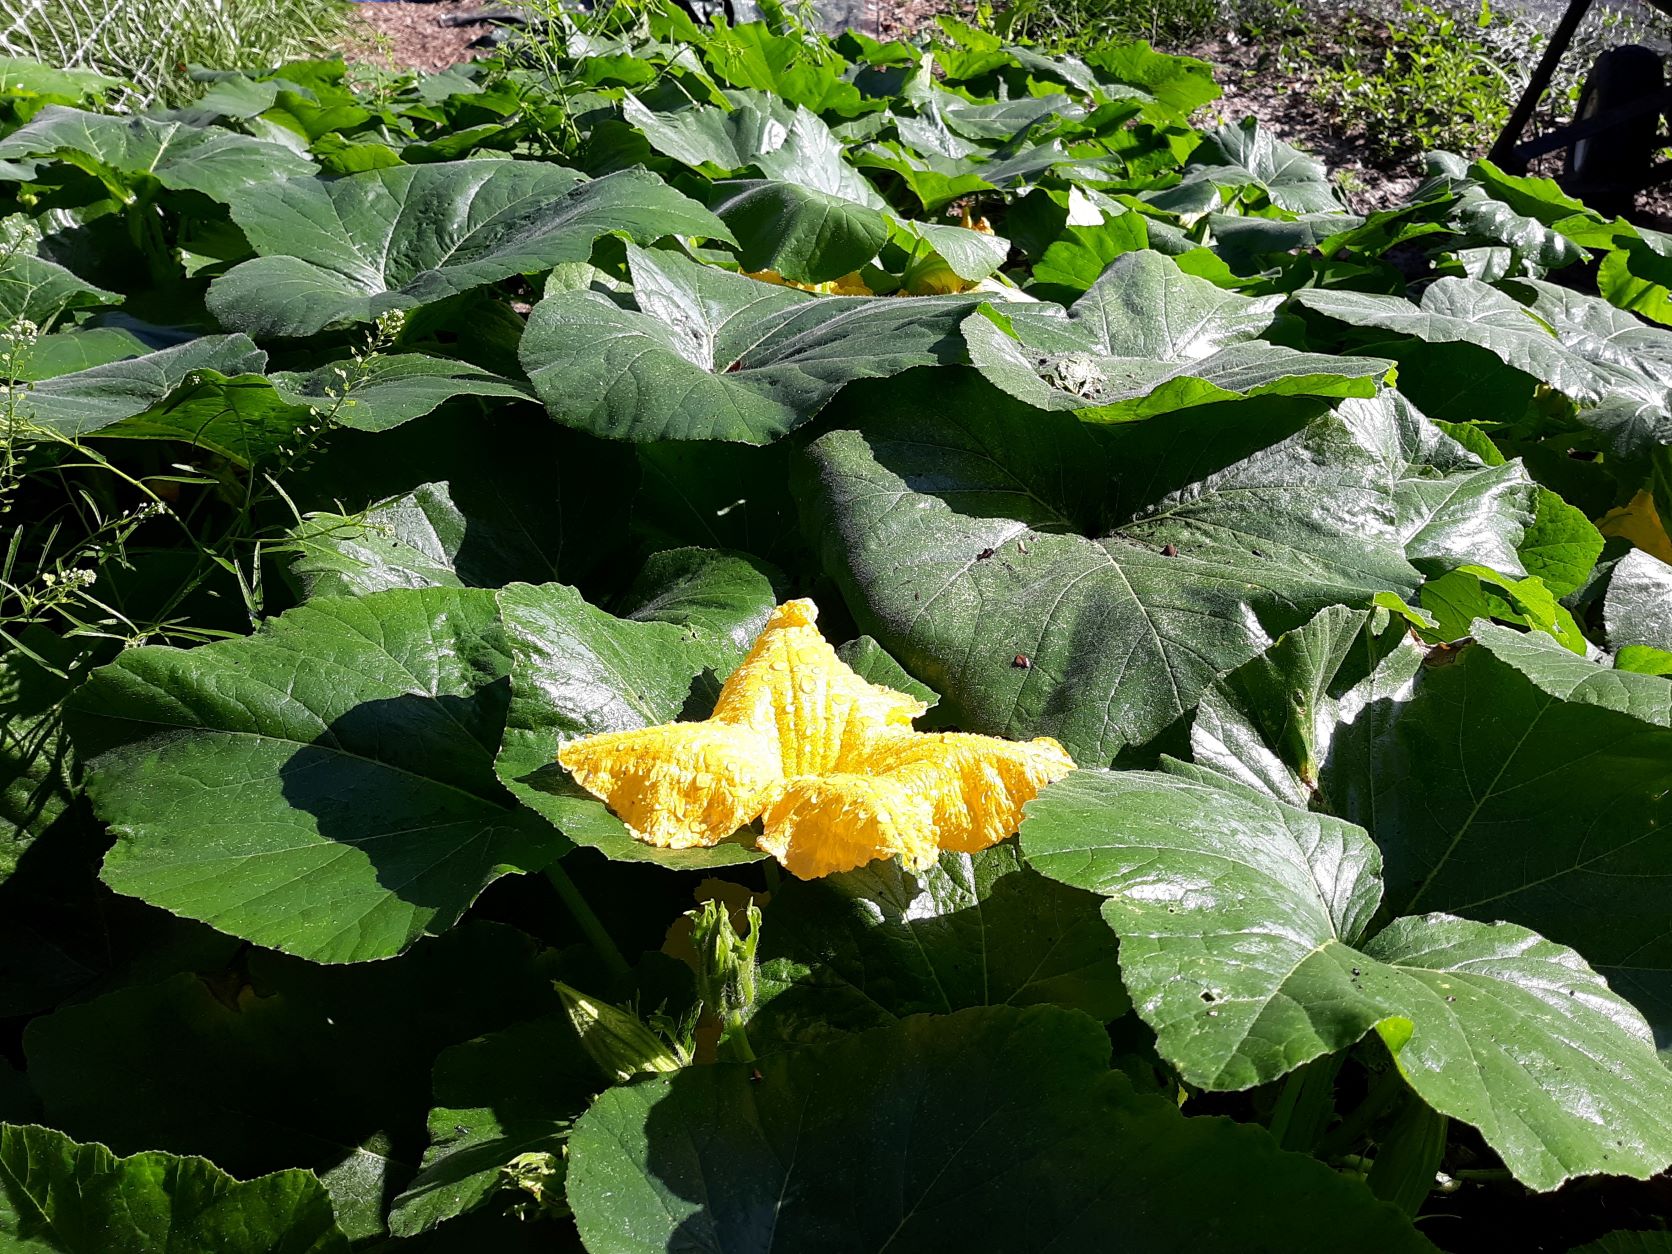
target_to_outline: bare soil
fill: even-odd
[[[352,60],[386,66],[391,69],[408,68],[437,71],[479,55],[471,45],[491,29],[486,21],[459,26],[444,24],[444,19],[493,11],[497,6],[463,0],[434,0],[420,3],[384,0],[354,5],[355,34],[343,52]]]
[[[1392,168],[1376,166],[1367,161],[1363,139],[1345,130],[1315,98],[1292,68],[1281,65],[1276,49],[1230,39],[1217,39],[1188,50],[1213,65],[1223,96],[1208,107],[1224,121],[1235,122],[1252,115],[1279,139],[1290,142],[1322,160],[1335,177],[1340,196],[1352,211],[1366,215],[1404,202],[1421,180],[1421,168],[1416,160]]]

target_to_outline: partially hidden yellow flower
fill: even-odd
[[[852,295],[865,296],[874,294],[858,271],[850,272],[835,279],[815,284],[789,280],[776,271],[769,270],[743,271],[744,276],[772,285],[788,287],[820,295]]]
[[[591,736],[562,747],[557,759],[584,788],[605,802],[639,839],[670,850],[714,845],[758,818],[763,826],[757,843],[796,876],[811,879],[898,855],[915,869],[931,864],[941,849],[974,853],[1014,833],[1023,807],[1043,786],[1073,770],[1073,762],[1056,741],[1045,737],[1022,743],[966,733],[917,733],[910,724],[928,708],[912,696],[866,681],[843,663],[816,628],[817,606],[805,599],[778,606],[743,662],[725,683],[710,719]]]
[[[1641,489],[1626,506],[1614,508],[1597,521],[1598,529],[1606,536],[1617,536],[1627,539],[1636,547],[1672,564],[1672,542],[1658,514],[1652,493],[1646,489]]]

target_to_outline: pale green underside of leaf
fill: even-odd
[[[595,291],[556,292],[536,305],[520,348],[521,358],[536,391],[557,420],[599,436],[637,441],[702,439],[766,444],[812,419],[844,386],[858,379],[885,377],[918,366],[954,363],[963,357],[957,325],[974,304],[968,297],[818,297],[752,280],[675,256],[629,248],[636,309]]]

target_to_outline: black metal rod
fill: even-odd
[[[1515,146],[1528,125],[1540,97],[1551,81],[1578,27],[1593,5],[1594,0],[1572,0],[1556,28],[1541,60],[1502,132],[1488,153],[1489,159],[1498,164],[1505,165],[1513,161]]]

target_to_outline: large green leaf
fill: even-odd
[[[1584,585],[1604,547],[1604,538],[1584,513],[1547,488],[1540,487],[1537,493],[1535,518],[1518,547],[1518,554],[1528,574],[1540,579],[1556,598],[1566,597]]]
[[[730,175],[756,169],[767,179],[820,192],[832,198],[880,210],[887,206],[879,194],[844,158],[841,143],[818,116],[806,109],[753,93],[735,93],[728,108],[698,106],[669,113],[654,113],[629,93],[624,108],[625,119],[638,128],[656,150],[692,166],[706,166]]]
[[[738,240],[741,267],[748,271],[771,270],[794,282],[824,283],[868,265],[889,237],[888,221],[880,211],[799,183],[752,180],[713,185],[720,198],[710,205]]]
[[[543,163],[488,160],[387,167],[334,180],[288,179],[232,196],[230,211],[260,256],[235,267],[210,285],[209,308],[224,324],[262,336],[304,336],[335,324],[370,321],[386,311],[410,308],[513,276],[543,272],[563,263],[586,261],[598,236],[617,231],[644,243],[670,235],[695,235],[730,241],[726,227],[697,204],[644,171],[625,171],[594,180],[562,167]]]
[[[1241,125],[1227,124],[1205,134],[1190,158],[1185,174],[1186,182],[1206,183],[1234,192],[1250,188],[1263,193],[1273,205],[1293,213],[1340,213],[1341,205],[1322,163],[1279,140],[1249,117]]]
[[[1191,721],[1190,746],[1194,761],[1279,800],[1304,808],[1310,806],[1340,713],[1341,673],[1362,651],[1367,662],[1375,657],[1375,646],[1364,630],[1372,612],[1336,606],[1321,611],[1311,622],[1280,637],[1266,651],[1215,681],[1203,696]]]
[[[267,357],[243,334],[204,336],[169,348],[60,375],[29,384],[0,385],[0,395],[20,416],[66,437],[84,435],[146,412],[162,403],[202,371],[225,377],[261,371]]]
[[[1050,1007],[1005,1007],[918,1018],[830,1043],[771,1055],[753,1064],[697,1067],[611,1089],[577,1123],[571,1137],[568,1195],[582,1239],[593,1254],[648,1254],[676,1247],[744,1254],[980,1249],[1128,1249],[1171,1253],[1226,1248],[1288,1254],[1362,1247],[1397,1251],[1431,1248],[1391,1209],[1315,1161],[1281,1151],[1263,1130],[1219,1119],[1187,1119],[1166,1098],[1136,1095],[1125,1075],[1108,1070],[1109,1042],[1101,1025],[1078,1013]]]
[[[66,311],[74,308],[121,303],[118,294],[81,279],[63,266],[34,254],[39,232],[27,219],[16,217],[0,220],[0,326],[7,327],[24,320],[43,327]]]
[[[566,529],[578,521],[560,494],[557,509],[549,498],[536,501],[509,494],[492,499],[473,494],[469,512],[455,501],[448,483],[433,483],[349,516],[322,513],[311,515],[289,535],[297,556],[292,569],[309,596],[352,596],[401,587],[498,587],[521,580],[557,578],[561,565]]]
[[[621,617],[628,621],[665,623],[681,628],[691,653],[704,667],[723,679],[741,662],[764,625],[775,600],[770,576],[761,565],[741,555],[693,547],[657,551],[646,560],[622,598]]]
[[[393,956],[424,933],[446,930],[489,882],[508,871],[539,869],[563,848],[562,838],[533,816],[511,806],[492,769],[506,713],[510,659],[490,590],[427,588],[322,600],[271,620],[254,636],[187,650],[154,646],[130,651],[92,676],[74,698],[75,735],[97,811],[120,835],[102,873],[112,888],[250,940],[325,963]]]
[[[1427,425],[1391,401],[1348,402],[1337,415],[1310,403],[1272,398],[1182,411],[1165,421],[1098,429],[996,400],[965,375],[957,385],[865,396],[853,409],[867,419],[859,430],[835,430],[810,446],[802,498],[810,535],[822,539],[826,567],[841,583],[862,625],[944,698],[952,721],[993,734],[1057,736],[1083,764],[1107,764],[1122,747],[1147,741],[1194,704],[1210,680],[1262,651],[1271,638],[1331,603],[1364,604],[1377,592],[1410,593],[1419,581],[1406,553],[1408,530],[1415,557],[1446,549],[1438,513],[1401,517],[1410,504],[1405,482],[1431,473],[1404,434]],[[1464,515],[1470,535],[1519,534],[1518,516],[1488,492]]]
[[[1609,644],[1616,649],[1633,644],[1672,651],[1672,566],[1649,553],[1634,548],[1614,566],[1605,596],[1603,610]]]
[[[1139,417],[1235,396],[1267,393],[1336,396],[1372,396],[1393,365],[1386,360],[1305,353],[1256,340],[1272,321],[1282,297],[1248,298],[1181,271],[1171,258],[1144,249],[1119,256],[1063,317],[1054,305],[1013,306],[971,314],[962,326],[973,363],[999,388],[1042,409],[1097,409],[1097,418]]]
[[[1524,574],[1520,548],[1537,517],[1535,487],[1519,459],[1487,464],[1440,429],[1398,393],[1388,393],[1372,402],[1348,400],[1338,408],[1366,443],[1379,447],[1392,480],[1400,535],[1408,559],[1426,574],[1435,575],[1464,565],[1482,566],[1514,577]]]
[[[395,1235],[414,1235],[483,1205],[498,1190],[507,1186],[503,1168],[521,1153],[561,1154],[569,1126],[606,1081],[584,1050],[565,1013],[557,1013],[448,1048],[436,1061],[434,1080],[435,1104],[428,1118],[431,1140],[420,1172],[394,1202],[389,1223]]]
[[[202,1154],[242,1177],[294,1166],[314,1170],[330,1190],[341,1227],[355,1239],[383,1232],[387,1198],[410,1182],[422,1147],[432,1064],[439,1050],[556,1008],[549,964],[531,939],[506,927],[472,922],[388,962],[324,967],[259,950],[232,968],[126,987],[32,1020],[24,1040],[33,1080],[53,1125],[126,1153],[143,1147]]]
[[[730,671],[741,657],[740,644],[756,635],[774,603],[770,582],[741,558],[685,564],[677,595],[664,604],[654,597],[642,601],[641,617],[618,618],[585,602],[575,589],[560,584],[516,585],[500,590],[499,603],[513,658],[511,703],[496,769],[513,794],[564,832],[574,843],[596,847],[612,859],[653,862],[677,868],[712,867],[757,860],[761,855],[745,843],[727,841],[711,848],[664,850],[640,841],[596,799],[582,791],[554,761],[561,745],[586,735],[671,722],[680,716],[704,667]]]
[[[1672,1073],[1660,1064],[1645,1020],[1574,952],[1509,923],[1485,924],[1437,914],[1397,919],[1368,941],[1363,938],[1381,897],[1380,856],[1364,830],[1350,823],[1211,782],[1208,776],[1086,770],[1049,787],[1029,807],[1021,840],[1030,864],[1049,876],[1105,895],[1104,916],[1121,940],[1120,965],[1136,1008],[1157,1033],[1158,1048],[1192,1084],[1234,1090],[1269,1081],[1316,1057],[1345,1048],[1375,1028],[1409,1083],[1433,1109],[1477,1126],[1517,1178],[1535,1189],[1552,1189],[1575,1175],[1609,1173],[1648,1178],[1672,1163],[1672,1128],[1663,1117],[1672,1102]]]
[[[635,307],[625,307],[610,295],[595,291],[554,292],[536,305],[519,351],[534,387],[556,419],[600,436],[638,441],[715,439],[765,444],[810,420],[842,387],[856,379],[890,376],[913,367],[957,362],[964,356],[957,325],[974,303],[968,298],[817,297],[708,267],[675,255],[628,248]]]
[[[1146,41],[1139,41],[1102,44],[1085,54],[1087,63],[1115,81],[1141,88],[1176,118],[1184,119],[1201,106],[1220,97],[1221,93],[1209,63],[1193,57],[1158,53]]]
[[[1095,897],[1051,882],[1022,866],[1013,841],[975,854],[943,853],[936,864],[917,875],[895,861],[879,861],[859,870],[810,881],[787,880],[774,894],[763,919],[759,1005],[748,1023],[752,1047],[793,1046],[885,1024],[915,1013],[946,1013],[975,1006],[1054,1004],[1080,1009],[1103,1022],[1127,1010],[1112,937],[1098,915]]]
[[[101,1144],[78,1144],[62,1133],[44,1127],[0,1125],[0,1238],[17,1254],[182,1254],[212,1250],[219,1254],[345,1254],[350,1246],[334,1222],[330,1200],[317,1180],[306,1171],[289,1170],[240,1183],[203,1158],[183,1158],[154,1150],[120,1159]]]
[[[61,106],[49,106],[0,142],[0,162],[17,158],[51,156],[107,179],[128,184],[153,179],[167,189],[195,191],[224,202],[251,185],[270,187],[273,180],[308,175],[318,168],[312,161],[283,145],[217,127],[195,127],[178,121],[162,122],[142,116],[124,117],[90,113]]]
[[[1664,678],[1611,670],[1509,631],[1478,622],[1473,631],[1481,643],[1436,656],[1405,685],[1356,700],[1353,720],[1338,728],[1319,782],[1331,810],[1367,827],[1385,856],[1388,907],[1399,914],[1436,910],[1483,920],[1507,919],[1576,949],[1649,1017],[1664,1047],[1672,1044],[1672,942],[1667,894],[1672,888],[1672,801],[1665,788],[1672,745]]]
[[[1418,305],[1397,296],[1319,289],[1303,291],[1294,298],[1304,306],[1351,325],[1374,328],[1436,344],[1462,342],[1485,348],[1510,366],[1571,397],[1582,406],[1581,419],[1601,430],[1616,451],[1629,454],[1672,439],[1672,414],[1667,405],[1667,389],[1672,383],[1672,333],[1650,327],[1601,301],[1545,283],[1522,280],[1512,289],[1528,297],[1527,303],[1474,279],[1445,277],[1427,286]]]
[[[381,434],[349,430],[331,433],[327,453],[292,475],[284,486],[304,518],[292,536],[318,519],[327,535],[314,534],[303,564],[318,563],[326,595],[369,586],[358,582],[386,560],[390,569],[371,577],[413,581],[409,565],[424,566],[426,554],[470,583],[492,586],[515,580],[580,582],[601,571],[612,585],[632,539],[628,533],[630,510],[639,498],[634,450],[600,442],[552,423],[536,406],[496,407],[480,414],[456,405]],[[417,551],[400,552],[382,542],[403,539],[402,524],[390,532],[377,525],[394,520],[367,516],[409,495],[431,497],[444,490],[452,505],[431,499],[420,507],[432,517],[437,541],[421,541]],[[370,568],[344,552],[355,545],[366,545]],[[334,527],[324,521],[327,514],[342,521]],[[324,551],[335,547],[340,564]]]
[[[1609,666],[1606,656],[1581,657],[1541,632],[1521,632],[1483,621],[1474,623],[1470,633],[1483,648],[1524,675],[1541,691],[1562,701],[1600,706],[1628,714],[1644,722],[1672,728],[1672,685],[1653,675],[1641,675]]]

